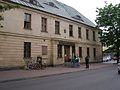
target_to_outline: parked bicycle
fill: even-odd
[[[28,69],[38,69],[36,70],[41,69],[42,69],[46,68],[46,64],[42,62],[42,57],[37,57],[37,59],[35,59],[31,57],[32,58],[29,58],[25,59],[25,62]]]

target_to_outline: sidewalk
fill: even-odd
[[[4,71],[0,71],[0,83],[8,82],[9,81],[13,81],[22,80],[34,78],[44,77],[52,75],[62,74],[74,72],[81,71],[85,71],[86,69],[84,64],[83,64],[78,68],[72,68],[63,66],[49,67],[48,67],[43,70],[39,69],[41,70],[14,70]],[[113,64],[98,63],[94,63],[96,64],[90,64],[90,66],[89,70],[95,69],[99,68],[112,66]]]

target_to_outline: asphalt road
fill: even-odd
[[[100,69],[93,70],[89,70],[78,72],[77,72],[66,74],[52,76],[39,78],[30,79],[18,81],[14,81],[10,82],[0,83],[0,90],[120,90],[120,74],[119,76],[117,72],[117,68],[114,64],[113,67],[100,68]]]

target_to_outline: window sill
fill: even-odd
[[[82,39],[82,37],[77,37],[80,39]]]
[[[48,33],[48,31],[42,31],[40,32],[47,33]]]
[[[57,57],[57,59],[62,59],[64,57]]]
[[[59,33],[55,33],[55,35],[62,35]]]
[[[26,30],[32,30],[32,28],[23,28]]]

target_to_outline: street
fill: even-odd
[[[115,65],[112,66],[114,67],[106,67],[98,69],[92,70],[88,70],[77,72],[65,74],[57,75],[46,77],[36,78],[24,80],[16,81],[7,82],[3,83],[0,83],[0,90],[120,90],[120,75],[118,75],[117,70],[117,66]]]

